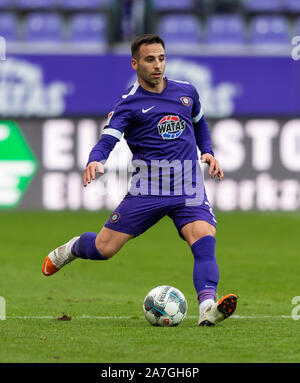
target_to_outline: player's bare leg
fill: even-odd
[[[45,258],[42,271],[45,276],[49,276],[52,275],[58,271],[64,266],[77,258],[96,260],[106,260],[110,258],[120,250],[126,242],[134,236],[126,233],[119,232],[103,227],[99,234],[88,232],[79,237],[73,237],[70,241],[54,250]]]
[[[97,249],[105,258],[109,259],[119,251],[124,245],[128,240],[134,237],[134,235],[120,232],[104,227],[103,227],[99,233],[96,238],[95,243]]]
[[[216,233],[216,228],[207,222],[206,221],[202,221],[198,220],[200,221],[196,221],[186,224],[181,230],[181,231],[185,239],[189,245],[190,247],[198,240],[205,236],[211,236],[215,237]]]
[[[229,317],[235,311],[238,297],[234,294],[228,294],[215,303],[216,291],[219,278],[219,274],[218,267],[215,256],[215,239],[216,231],[215,227],[205,221],[194,221],[184,226],[181,231],[184,237],[190,246],[195,258],[193,277],[194,285],[198,295],[199,305],[199,317],[198,326],[213,326],[217,323]]]

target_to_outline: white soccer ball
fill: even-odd
[[[178,326],[182,321],[185,317],[187,312],[187,303],[186,299],[181,291],[174,287],[165,285],[163,286],[159,286],[151,290],[146,296],[144,300],[143,307],[145,317],[151,325],[156,326]]]

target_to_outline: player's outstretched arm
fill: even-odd
[[[201,159],[202,163],[206,163],[209,164],[209,169],[208,174],[209,174],[211,178],[215,178],[215,176],[218,176],[220,182],[223,179],[224,175],[223,171],[220,166],[219,163],[212,154],[208,153],[203,153],[205,154],[201,155]]]
[[[101,175],[104,174],[104,167],[102,163],[100,162],[94,161],[90,163],[89,163],[82,175],[83,181],[83,186],[86,187],[91,181],[95,179],[96,174],[97,170]]]
[[[105,163],[114,147],[119,140],[119,139],[115,137],[108,134],[103,134],[100,139],[98,143],[94,146],[89,156],[88,162],[82,176],[83,186],[86,187],[91,181],[95,179],[96,174],[97,170],[100,174],[104,174],[104,167],[103,163]]]

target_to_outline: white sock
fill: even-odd
[[[202,315],[205,309],[209,306],[213,305],[215,303],[213,299],[208,299],[204,300],[204,301],[200,303],[199,308],[200,316]]]

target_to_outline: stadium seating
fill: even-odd
[[[71,41],[76,42],[106,43],[107,39],[107,30],[107,20],[104,15],[94,14],[77,14],[70,19],[70,35]]]
[[[17,24],[17,20],[16,16],[12,13],[0,13],[0,36],[4,37],[7,41],[16,41],[17,39],[17,28],[18,28]]]
[[[252,43],[257,44],[289,44],[290,33],[289,30],[289,24],[286,18],[282,16],[269,16],[257,16],[252,19],[250,27],[251,35],[250,39]]]
[[[243,0],[208,0],[211,6],[210,7],[210,13],[233,13],[242,12],[243,8]]]
[[[67,9],[73,10],[90,9],[104,9],[109,6],[112,2],[114,0],[61,0],[61,4],[62,8]]]
[[[63,40],[63,22],[61,14],[47,13],[34,13],[28,15],[25,20],[24,26],[25,34],[25,40],[32,42],[59,42]]]
[[[15,0],[14,3],[14,5],[20,9],[33,9],[37,8],[42,9],[50,9],[54,8],[59,5],[59,0]]]
[[[200,41],[201,28],[200,30],[200,22],[196,16],[187,14],[184,15],[177,15],[165,16],[161,17],[158,28],[158,32],[161,37],[168,43],[177,43],[194,44]]]
[[[258,12],[266,12],[264,11],[271,12],[276,12],[281,11],[282,7],[282,0],[245,0],[245,9],[249,11]]]
[[[12,0],[0,0],[0,9],[4,9],[7,8],[12,5]]]
[[[244,43],[245,39],[245,27],[244,22],[242,17],[238,15],[232,15],[215,15],[208,17],[207,21],[206,30],[207,42],[211,44],[240,44]]]
[[[246,42],[257,45],[266,44],[276,44],[280,45],[290,43],[292,25],[296,25],[292,33],[300,33],[294,18],[300,13],[300,0],[149,0],[150,7],[145,7],[145,11],[152,14],[147,23],[141,24],[140,33],[158,32],[168,43],[186,45],[188,49],[198,43],[206,43],[210,45],[230,45],[241,46]],[[11,41],[26,41],[31,42],[48,41],[61,42],[68,41],[75,44],[81,42],[101,43],[107,45],[109,41],[122,42],[122,37],[116,21],[123,14],[120,5],[125,3],[115,0],[0,0],[0,35]],[[111,13],[105,12],[111,8]]]
[[[156,12],[157,11],[174,11],[179,10],[187,12],[187,11],[192,10],[194,9],[195,5],[195,4],[194,0],[179,0],[181,1],[175,0],[152,0],[152,5]]]
[[[284,5],[283,5],[285,10],[291,12],[300,13],[300,1],[298,0],[284,0]]]

